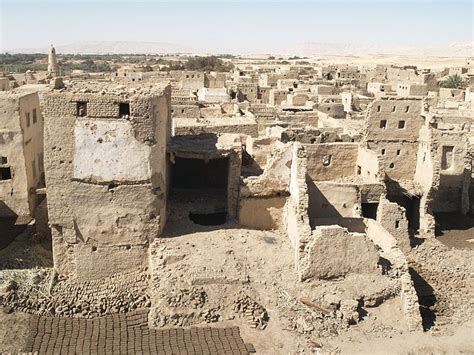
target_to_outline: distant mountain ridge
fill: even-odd
[[[55,46],[57,53],[64,54],[160,54],[183,53],[189,53],[194,51],[190,48],[172,43],[162,42],[149,42],[127,41],[86,41],[84,42],[76,42],[65,45],[59,45]],[[42,48],[33,48],[10,50],[7,52],[16,53],[47,53],[48,49],[47,46]]]
[[[409,46],[378,44],[348,43],[336,43],[308,42],[298,44],[293,47],[283,48],[280,50],[266,51],[267,54],[309,56],[319,56],[334,55],[339,56],[362,55],[415,55],[434,56],[457,57],[474,56],[473,43],[454,43],[444,46]],[[116,41],[87,41],[55,46],[57,53],[68,54],[161,54],[184,53],[223,53],[214,49],[192,48],[174,43],[162,42]],[[46,46],[42,48],[34,48],[10,50],[7,52],[14,53],[47,53],[48,49]],[[258,53],[250,53],[243,51],[248,54],[260,54]],[[236,52],[233,54],[240,54]]]
[[[411,46],[370,44],[348,43],[350,44],[330,43],[309,42],[302,43],[286,51],[285,54],[309,56],[340,55],[340,56],[357,55],[365,55],[370,54],[375,55],[379,54],[388,55],[415,55],[438,56],[456,57],[458,56],[465,57],[473,55],[473,43],[453,43],[447,46],[434,47],[430,46],[423,47],[419,46]]]

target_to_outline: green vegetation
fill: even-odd
[[[467,87],[467,83],[464,81],[462,77],[457,74],[454,74],[443,80],[439,82],[439,86],[443,88],[461,89],[465,89]]]
[[[110,65],[106,63],[101,63],[92,59],[88,59],[83,61],[67,62],[62,61],[58,63],[62,74],[67,74],[74,70],[81,70],[87,72],[110,72],[114,70]]]
[[[227,72],[232,70],[234,66],[230,63],[227,63],[215,56],[209,56],[205,57],[195,57],[189,58],[185,65],[185,69],[189,70],[210,71],[214,71]]]
[[[219,58],[231,58],[234,56],[225,54],[218,56],[214,56],[182,58],[182,60],[173,60],[172,58],[156,55],[94,55],[72,54],[59,54],[58,58],[61,74],[66,75],[75,70],[81,70],[87,72],[109,72],[115,70],[116,64],[120,65],[122,63],[143,65],[146,71],[153,71],[153,65],[162,65],[161,71],[178,70],[219,71],[227,72],[233,69],[232,64]],[[22,73],[28,70],[37,71],[43,71],[47,70],[47,64],[48,56],[45,54],[14,54],[4,53],[0,55],[0,67],[3,71],[10,72]]]

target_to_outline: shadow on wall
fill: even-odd
[[[435,236],[443,236],[445,231],[454,230],[468,230],[474,227],[474,216],[464,215],[458,212],[449,212],[445,213],[435,213],[436,228],[435,229]]]
[[[27,225],[31,221],[31,217],[27,216],[18,216],[2,201],[0,201],[0,250],[8,246],[15,238],[17,236],[24,231]]]
[[[336,220],[342,219],[343,217],[339,212],[326,198],[321,192],[312,179],[307,175],[306,178],[306,182],[308,190],[308,195],[309,199],[308,204],[308,215],[311,229],[315,229],[315,220],[319,218],[330,218]],[[323,209],[325,214],[321,215],[318,212],[318,206],[320,206],[322,211]]]
[[[435,294],[434,290],[431,286],[416,270],[409,266],[409,272],[411,276],[417,294],[420,307],[420,314],[422,318],[422,323],[424,331],[428,331],[434,325],[436,320],[435,305],[437,300]]]

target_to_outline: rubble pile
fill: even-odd
[[[240,296],[234,303],[234,312],[241,316],[245,317],[249,325],[253,328],[264,330],[267,326],[269,319],[268,314],[264,307],[248,296]]]

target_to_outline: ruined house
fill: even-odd
[[[170,87],[156,88],[147,92],[107,87],[100,83],[78,83],[63,92],[53,91],[45,96],[45,161],[49,220],[51,227],[55,269],[62,275],[82,280],[102,278],[117,272],[131,271],[148,264],[148,243],[163,230],[166,219],[166,197],[169,177],[166,151],[170,130]]]
[[[43,144],[43,120],[38,93],[34,92],[17,91],[7,92],[0,93],[0,197],[0,216],[34,216],[35,209],[40,202],[36,194],[36,189],[44,187]]]

